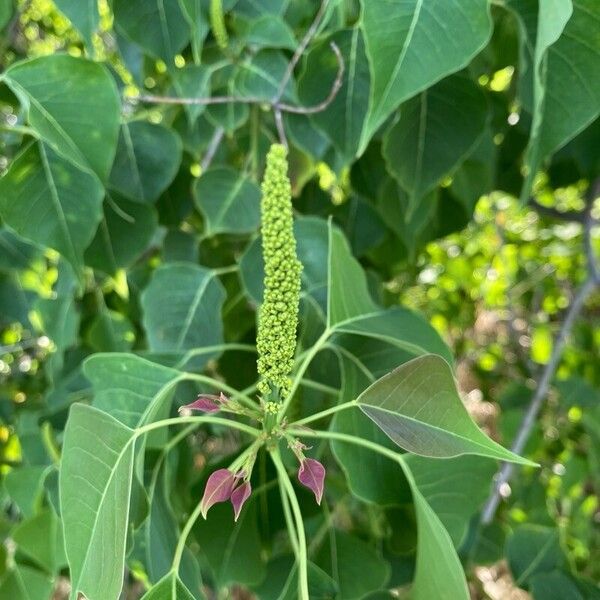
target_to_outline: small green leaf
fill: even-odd
[[[439,356],[431,354],[413,359],[377,381],[361,394],[358,399],[360,407],[397,445],[413,453],[428,457],[447,458],[468,454],[473,454],[528,465],[535,464],[512,453],[490,439],[478,428],[469,415],[458,394],[452,372],[447,362]]]
[[[172,76],[173,87],[177,95],[184,98],[198,98],[205,97],[210,95],[210,79],[212,71],[204,65],[189,64],[184,67],[175,71]],[[206,107],[201,105],[185,105],[184,108],[188,117],[190,127],[194,125],[199,115],[204,111]]]
[[[32,518],[40,507],[44,481],[49,469],[45,466],[24,466],[10,471],[6,474],[4,485],[9,497],[13,500],[25,517]]]
[[[173,180],[181,164],[182,148],[181,140],[173,130],[163,126],[142,121],[135,121],[130,123],[124,123],[121,127],[115,160],[110,174],[109,183],[110,187],[132,201],[144,203],[154,203]]]
[[[266,15],[250,22],[248,27],[243,36],[245,43],[260,48],[281,48],[290,50],[294,50],[297,45],[293,32],[284,20],[279,17],[271,15]]]
[[[70,568],[73,598],[79,590],[91,600],[101,600],[118,597],[122,589],[134,455],[133,431],[105,413],[86,405],[74,404],[71,409],[64,436],[60,478],[60,498],[65,538],[65,547]]]
[[[239,172],[229,168],[213,168],[202,174],[196,182],[194,190],[195,203],[206,219],[205,234],[209,236],[219,233],[249,233],[254,231],[258,228],[260,221],[260,189],[256,184]]]
[[[181,52],[190,39],[190,28],[178,2],[174,0],[167,1],[161,0],[114,0],[113,7],[116,29],[152,55],[163,60],[170,66],[175,55]]]
[[[154,274],[150,283],[142,295],[143,323],[151,350],[164,353],[178,355],[188,350],[220,344],[223,338],[222,331],[221,310],[225,297],[225,291],[219,280],[213,272],[199,266],[183,263],[173,263],[159,267]]]
[[[61,524],[53,509],[46,509],[35,516],[20,523],[14,530],[11,535],[19,550],[28,556],[47,572],[51,574],[57,573],[62,567],[66,566],[66,560],[63,534]]]
[[[135,340],[135,332],[131,322],[128,321],[124,315],[119,312],[110,310],[103,308],[99,312],[90,325],[85,337],[89,346],[97,352],[122,352],[131,349]]]

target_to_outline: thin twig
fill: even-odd
[[[178,97],[151,95],[139,95],[129,99],[129,101],[162,104],[187,105],[208,105],[236,103],[247,104],[269,104],[263,98],[255,97],[242,97],[230,95],[223,96],[203,97]]]
[[[600,283],[596,261],[591,242],[591,230],[594,222],[591,216],[593,198],[587,202],[586,210],[581,213],[584,218],[584,246],[588,267],[588,278],[577,291],[554,342],[550,359],[543,371],[540,379],[520,426],[511,448],[514,453],[521,455],[530,436],[560,363],[565,345],[574,325],[582,310],[587,299]],[[492,522],[501,500],[503,487],[510,481],[515,469],[515,465],[511,463],[504,463],[494,481],[493,490],[482,511],[481,522],[484,526]]]
[[[593,245],[592,235],[594,226],[599,224],[593,217],[592,213],[595,201],[600,195],[600,178],[590,183],[586,198],[586,209],[584,213],[584,245],[587,262],[587,267],[590,275],[598,286],[600,284],[600,269]]]
[[[564,211],[560,211],[556,208],[544,206],[536,201],[534,198],[530,198],[528,205],[541,215],[563,221],[582,223],[584,222],[585,215],[583,211],[570,210]]]
[[[308,107],[300,107],[282,103],[275,104],[277,108],[285,112],[305,115],[317,113],[325,110],[334,99],[338,93],[343,83],[343,78],[345,70],[345,63],[343,57],[339,48],[335,42],[331,42],[330,46],[336,57],[338,64],[337,74],[332,86],[327,97],[321,102],[315,105]]]
[[[213,136],[209,144],[201,163],[201,168],[202,172],[206,171],[209,167],[216,153],[223,138],[224,134],[224,127],[217,127],[214,132]]]
[[[273,107],[275,122],[281,144],[287,148],[288,148],[288,144],[284,126],[283,119],[281,111],[278,107]]]
[[[279,85],[277,92],[272,101],[272,105],[277,105],[283,96],[285,89],[302,55],[316,34],[321,21],[327,8],[328,0],[322,0],[320,7],[311,25],[293,55],[289,63],[282,79]]]
[[[522,453],[531,433],[548,392],[555,373],[558,367],[566,341],[588,297],[597,285],[592,279],[588,279],[579,289],[576,294],[554,343],[551,358],[545,367],[540,380],[519,428],[511,449],[516,454]],[[514,473],[515,465],[511,463],[504,463],[495,479],[493,491],[482,511],[481,524],[488,525],[493,519],[502,497],[501,490],[509,481]]]
[[[35,347],[39,345],[40,338],[32,338],[13,344],[5,345],[0,347],[0,355],[4,354],[11,353]]]
[[[269,101],[259,97],[251,96],[245,97],[232,95],[208,97],[180,97],[149,95],[140,95],[128,100],[135,102],[142,102],[158,104],[185,105],[208,105],[237,103],[242,104],[254,104],[270,106],[274,110],[278,109],[283,112],[299,114],[313,114],[325,110],[334,99],[342,85],[345,68],[345,62],[339,48],[335,43],[331,41],[330,46],[336,57],[338,64],[338,69],[336,77],[326,98],[322,101],[315,105],[305,107],[292,105],[285,103]]]
[[[285,136],[282,121],[282,112],[307,115],[317,113],[326,109],[334,99],[342,86],[345,69],[345,62],[339,48],[334,42],[330,42],[330,46],[336,57],[338,68],[337,73],[327,97],[316,105],[306,107],[293,105],[281,102],[281,98],[297,64],[308,45],[315,36],[328,4],[328,0],[323,0],[314,20],[291,59],[279,84],[276,94],[270,101],[260,97],[252,96],[245,97],[230,95],[207,97],[174,97],[143,94],[128,100],[132,102],[141,102],[161,104],[184,105],[200,105],[233,104],[233,103],[270,106],[274,113],[280,139],[284,144]]]

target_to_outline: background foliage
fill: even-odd
[[[0,171],[0,454],[2,458],[0,596],[39,599],[63,593],[68,575],[57,479],[69,406],[78,401],[108,411],[116,418],[94,423],[82,405],[71,413],[86,435],[69,441],[100,455],[127,448],[128,429],[143,421],[148,403],[182,372],[193,373],[168,389],[175,409],[210,387],[207,377],[252,394],[256,378],[254,350],[256,309],[262,298],[258,188],[266,150],[279,137],[270,102],[278,94],[289,60],[320,8],[313,0],[224,0],[227,45],[215,43],[207,0],[20,1],[0,3]],[[470,413],[498,440],[509,446],[552,348],[553,338],[578,285],[588,276],[581,214],[599,173],[600,6],[596,0],[330,1],[314,37],[280,97],[289,106],[309,107],[324,102],[340,68],[330,42],[337,44],[345,66],[339,92],[321,111],[310,114],[283,111],[283,126],[289,143],[299,256],[304,265],[300,350],[310,349],[324,328],[376,310],[381,312],[340,327],[303,378],[296,409],[299,417],[357,396],[371,381],[425,350],[451,358]],[[441,563],[420,578],[419,556],[436,556],[444,525],[467,573],[472,597],[500,598],[516,585],[537,599],[598,598],[600,450],[598,297],[591,295],[564,353],[554,387],[525,451],[542,469],[521,468],[511,484],[512,493],[490,526],[478,526],[478,514],[490,488],[495,463],[470,456],[439,462],[413,455],[406,459],[416,480],[409,483],[396,465],[340,443],[314,445],[329,467],[327,499],[321,511],[301,495],[309,535],[311,597],[382,598],[415,582],[414,597],[436,597],[423,581],[451,583]],[[135,460],[133,444],[116,475],[133,468],[133,487],[114,494],[116,504],[131,502],[126,543],[121,549],[129,597],[178,598],[199,597],[201,587],[266,598],[294,597],[294,585],[282,577],[293,565],[271,468],[261,462],[260,484],[266,486],[233,529],[229,511],[219,506],[195,526],[181,559],[181,582],[169,570],[182,524],[201,496],[208,465],[225,465],[240,439],[215,425],[175,443],[180,430],[148,436],[145,466]],[[174,104],[138,98],[147,94],[183,98],[230,96],[256,100],[223,104]],[[330,427],[387,442],[370,424],[339,413]],[[101,564],[96,577],[107,590],[118,586],[121,573]],[[71,577],[88,578],[71,551]],[[340,304],[327,304],[335,284]]]

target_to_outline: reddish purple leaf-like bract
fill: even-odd
[[[234,520],[237,521],[239,517],[242,508],[244,504],[251,494],[251,485],[249,481],[246,481],[236,488],[231,494],[230,500],[233,506],[234,512]]]
[[[202,514],[205,519],[208,511],[214,504],[226,501],[230,499],[233,490],[237,481],[235,475],[227,469],[219,469],[210,475],[207,481],[203,497],[201,501],[201,510]]]
[[[314,492],[317,503],[320,505],[324,489],[324,481],[326,472],[325,468],[317,459],[305,458],[302,462],[298,474],[298,480],[305,486]]]
[[[203,394],[198,396],[194,402],[180,407],[179,412],[183,409],[198,410],[207,413],[212,413],[220,411],[220,405],[228,399],[222,394],[219,396],[208,394]]]

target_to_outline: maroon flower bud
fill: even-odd
[[[180,413],[183,409],[196,410],[207,413],[214,413],[220,410],[222,405],[228,402],[229,400],[222,392],[220,395],[206,394],[200,394],[194,402],[183,406],[178,409]]]
[[[244,481],[241,485],[234,489],[230,496],[230,500],[233,506],[234,512],[234,522],[238,520],[240,513],[244,504],[251,494],[251,485],[249,481]]]
[[[305,458],[301,463],[298,473],[298,480],[306,487],[313,491],[318,505],[320,505],[324,489],[324,482],[326,471],[323,465],[318,460],[309,458]]]
[[[214,504],[227,501],[231,496],[237,481],[235,474],[227,469],[219,469],[211,474],[207,481],[203,497],[201,501],[201,512],[205,520],[208,511]]]

